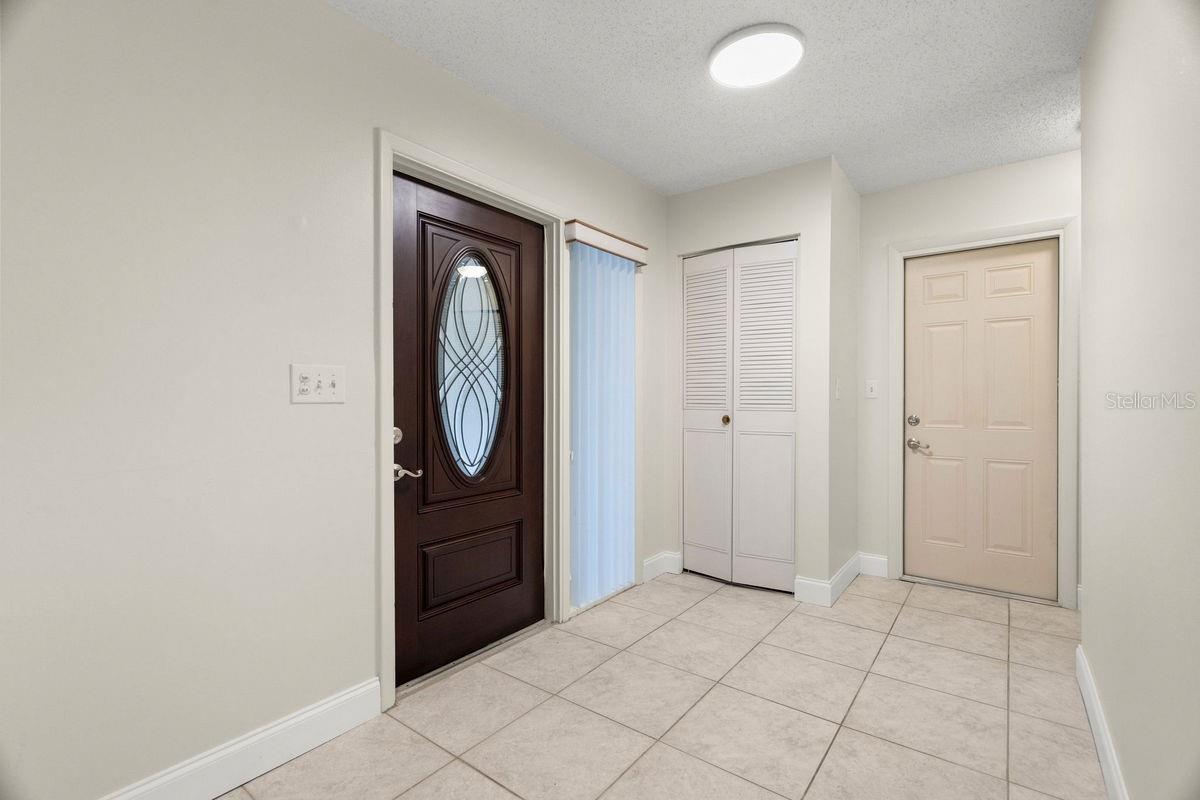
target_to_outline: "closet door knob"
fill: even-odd
[[[723,415],[721,419],[722,425],[727,426],[731,423],[731,417],[727,414]]]

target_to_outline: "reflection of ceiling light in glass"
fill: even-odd
[[[476,258],[472,256],[457,265],[457,270],[460,275],[465,278],[480,278],[486,275],[486,267]]]
[[[803,37],[799,31],[787,25],[771,23],[748,27],[735,32],[719,42],[710,55],[709,64],[710,74],[715,81],[729,87],[744,88],[762,85],[785,75],[799,63],[804,53]]]

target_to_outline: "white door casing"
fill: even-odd
[[[795,581],[795,471],[797,439],[795,405],[795,299],[797,244],[796,240],[726,250],[684,259],[684,537],[684,568],[733,582],[791,591]]]
[[[1058,240],[1041,240],[909,259],[905,265],[905,418],[905,437],[920,444],[905,451],[904,554],[906,575],[1052,600],[1057,598],[1057,508]]]

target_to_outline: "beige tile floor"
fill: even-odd
[[[787,595],[720,584],[694,574],[661,576],[561,624],[510,644],[401,698],[389,712],[227,794],[225,800],[384,800],[426,798],[512,798],[569,800],[598,798],[785,798],[813,800],[1103,800],[1105,794],[1095,748],[1073,671],[1079,621],[1076,612],[973,593],[860,576],[831,609],[796,603]]]

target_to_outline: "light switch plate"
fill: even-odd
[[[313,404],[344,403],[346,399],[345,365],[330,365],[296,364],[291,365],[291,403]]]
[[[865,397],[871,399],[877,399],[879,396],[878,380],[867,380],[865,383]]]

